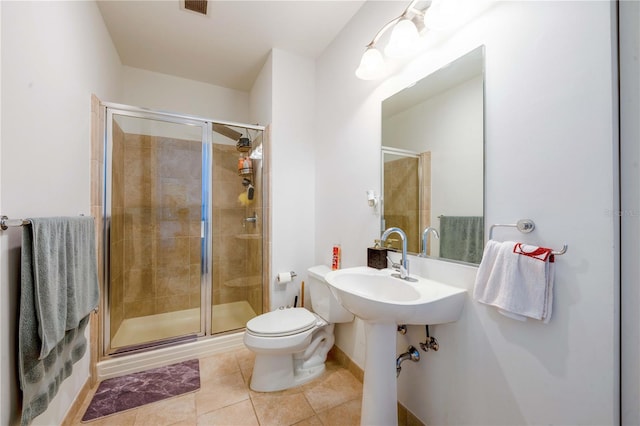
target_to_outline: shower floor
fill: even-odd
[[[200,329],[200,308],[193,308],[185,310],[133,318],[123,320],[111,343],[111,348],[118,348],[198,333]],[[248,320],[256,316],[255,312],[247,301],[230,302],[212,306],[212,334],[244,328]],[[144,340],[140,341],[143,335]]]

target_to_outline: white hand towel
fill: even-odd
[[[552,310],[553,292],[553,256],[550,249],[528,246],[509,241],[503,243],[490,240],[486,246],[476,279],[473,296],[475,300],[498,308],[499,312],[513,319],[523,320],[527,317],[541,320],[546,323],[550,320]]]

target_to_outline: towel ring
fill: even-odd
[[[528,233],[532,232],[535,228],[535,223],[530,219],[521,219],[515,224],[497,224],[491,225],[489,232],[489,239],[492,239],[493,229],[496,227],[515,227],[522,233]]]
[[[491,225],[489,232],[489,240],[493,239],[493,229],[496,227],[514,227],[518,229],[522,233],[528,233],[532,232],[535,228],[535,223],[530,219],[522,219],[518,220],[516,224],[495,224]],[[552,250],[550,254],[557,255],[562,255],[567,252],[568,246],[564,244],[561,250]]]

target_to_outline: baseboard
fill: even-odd
[[[76,417],[83,407],[83,403],[87,398],[91,391],[91,387],[90,378],[88,378],[76,397],[74,401],[69,408],[60,426],[70,426],[74,425],[73,421]]]

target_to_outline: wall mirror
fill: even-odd
[[[394,226],[400,227],[407,235],[407,251],[417,254],[422,253],[422,232],[430,226],[438,232],[428,232],[426,255],[433,258],[476,264],[480,263],[484,243],[484,48],[480,46],[382,102],[382,140],[381,167],[382,185],[381,230]],[[390,248],[401,249],[400,241],[391,241]]]

